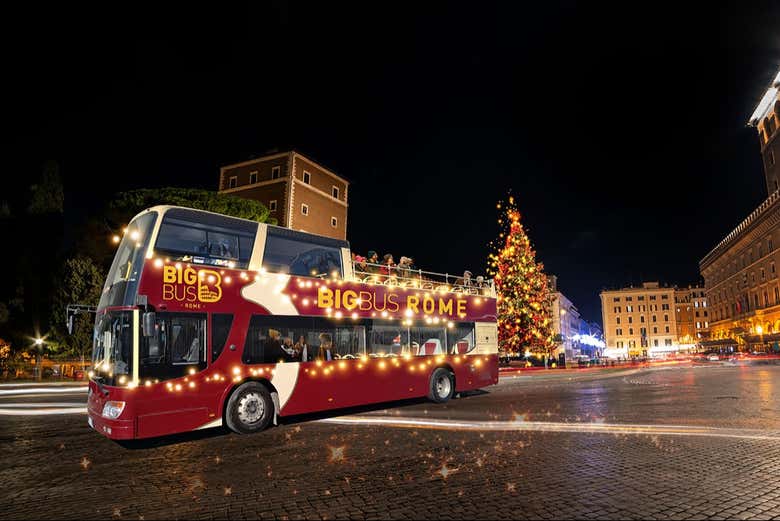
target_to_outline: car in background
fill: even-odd
[[[707,356],[707,360],[710,361],[719,361],[720,359],[718,355],[716,354],[711,354]]]

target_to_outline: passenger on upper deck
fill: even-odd
[[[398,275],[402,281],[411,277],[411,273],[413,261],[411,257],[402,256],[397,266]]]
[[[388,254],[390,253],[384,255],[380,272],[383,276],[384,281],[388,278],[396,278],[396,274],[395,265],[392,254]]]

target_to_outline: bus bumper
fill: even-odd
[[[134,429],[134,420],[110,420],[90,412],[88,415],[88,424],[96,431],[111,439],[133,439],[135,434]]]

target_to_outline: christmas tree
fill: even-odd
[[[515,205],[514,198],[510,196],[507,203],[498,203],[500,232],[498,239],[491,244],[492,253],[488,257],[488,271],[494,278],[497,294],[498,316],[498,339],[499,349],[502,354],[510,353],[521,354],[527,349],[533,352],[549,353],[552,346],[552,335],[550,297],[547,284],[548,279],[543,270],[543,264],[536,262],[535,253],[520,221],[520,213]]]

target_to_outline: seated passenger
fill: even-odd
[[[285,350],[282,349],[280,339],[280,332],[273,329],[269,329],[268,339],[266,340],[264,352],[264,363],[277,363],[289,360],[289,357]]]
[[[398,275],[402,282],[408,281],[411,277],[411,268],[413,259],[408,257],[402,256],[397,266]]]
[[[199,338],[196,335],[193,339],[189,349],[183,360],[187,362],[199,362],[200,348]]]

